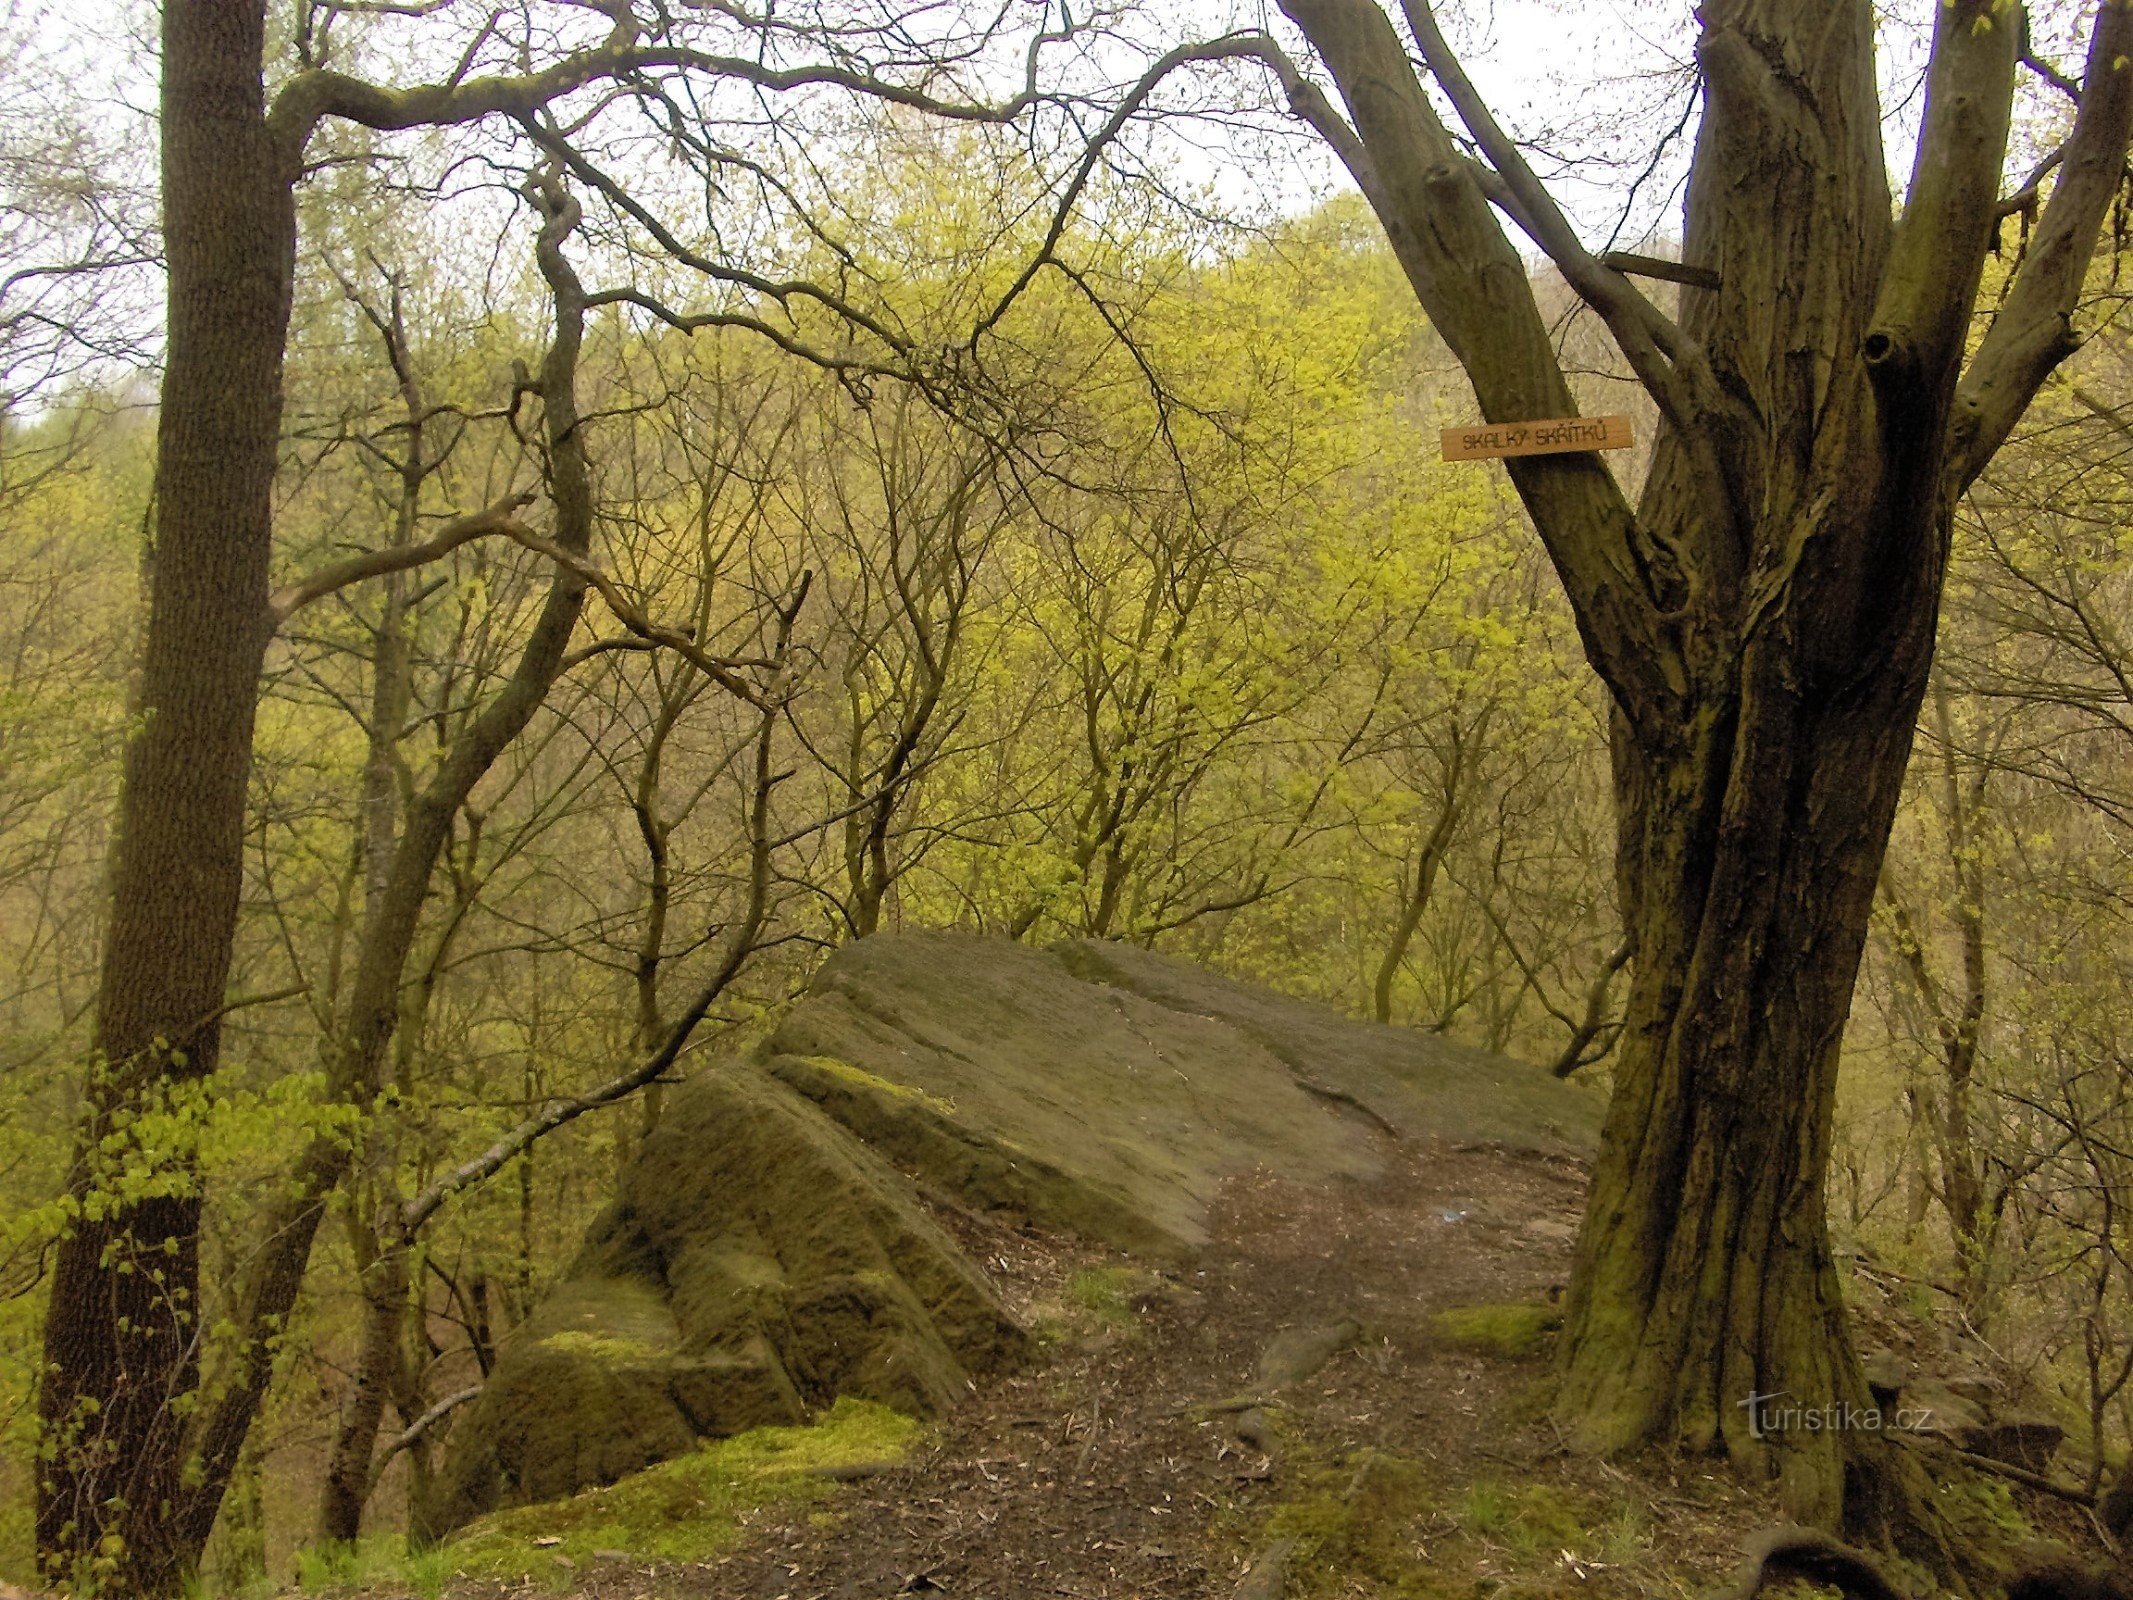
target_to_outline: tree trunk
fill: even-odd
[[[1655,756],[1617,735],[1618,786],[1630,931],[1638,952],[1600,1158],[1596,1166],[1566,1320],[1559,1414],[1582,1445],[1611,1450],[1669,1438],[1775,1471],[1792,1515],[1832,1523],[1845,1502],[1847,1456],[1863,1436],[1780,1414],[1870,1402],[1848,1339],[1826,1224],[1826,1189],[1839,1051],[1880,864],[1908,756],[1929,636],[1913,629],[1905,669],[1853,692],[1809,697],[1784,687],[1786,662],[1747,652],[1738,705],[1709,704],[1677,747]]]
[[[400,1342],[406,1317],[409,1288],[409,1250],[394,1239],[386,1243],[362,1273],[362,1320],[358,1337],[358,1362],[343,1408],[321,1495],[319,1537],[326,1543],[353,1544],[360,1533],[362,1518],[372,1487],[372,1460],[384,1411],[398,1377],[402,1359]],[[388,1189],[383,1204],[397,1203]]]
[[[345,1023],[328,1056],[327,1091],[339,1103],[369,1108],[383,1087],[386,1056],[401,1019],[403,981],[433,872],[452,825],[474,787],[532,719],[568,662],[567,645],[583,609],[588,584],[568,564],[560,564],[512,674],[453,744],[427,787],[412,800],[373,914],[367,915]],[[191,1438],[196,1483],[182,1505],[182,1539],[196,1551],[208,1535],[229,1472],[267,1388],[272,1340],[296,1303],[327,1201],[352,1170],[356,1145],[339,1129],[315,1139],[296,1161],[290,1198],[270,1210],[265,1236],[231,1313],[241,1342],[222,1392]],[[578,205],[557,182],[542,182],[532,195],[545,217],[535,255],[552,294],[556,324],[540,379],[556,549],[570,561],[583,560],[593,533],[592,488],[575,386],[587,299],[563,248],[582,217]],[[381,1253],[411,1246],[395,1207],[383,1205],[379,1221]],[[370,1424],[360,1448],[366,1461],[375,1440],[377,1412],[365,1408],[350,1419]]]
[[[321,1494],[319,1537],[324,1542],[351,1544],[357,1539],[370,1485],[370,1460],[398,1356],[396,1342],[408,1289],[407,1253],[390,1242],[376,1248],[359,1235],[356,1261],[362,1298],[355,1372],[343,1404]],[[373,637],[372,692],[361,791],[362,838],[365,864],[364,939],[374,939],[389,899],[399,820],[399,741],[413,697],[404,574],[395,572],[383,579],[382,613]],[[405,431],[391,544],[402,548],[415,542],[423,485],[431,469],[425,462],[426,405],[415,376],[395,289],[390,318],[376,317],[403,394]],[[368,1153],[373,1206],[381,1210],[397,1203],[391,1168],[397,1157],[397,1141],[386,1140]],[[427,1009],[428,985],[420,985],[402,1027],[403,1046],[411,1027],[418,1035]]]
[[[214,1070],[242,877],[242,842],[257,685],[267,641],[271,487],[275,473],[294,248],[292,191],[263,117],[264,5],[258,0],[168,0],[163,9],[162,172],[169,346],[159,415],[154,550],[148,573],[147,624],[108,874],[109,915],[101,961],[92,1077],[68,1193],[78,1200],[104,1188],[129,1158],[109,1145],[131,1114],[166,1102]],[[198,1368],[198,1187],[188,1151],[150,1151],[155,1164],[176,1174],[172,1192],[81,1215],[56,1249],[38,1409],[49,1455],[39,1476],[35,1535],[47,1574],[143,1596],[174,1593],[200,1546],[175,1532],[172,1514],[182,1492],[179,1436]]]
[[[1436,880],[1461,816],[1464,798],[1461,792],[1464,763],[1464,745],[1455,734],[1445,768],[1441,802],[1430,830],[1419,847],[1412,880],[1402,877],[1400,910],[1375,976],[1373,991],[1373,1013],[1378,1023],[1392,1022],[1394,987],[1409,947],[1433,899]]]
[[[1777,1471],[1795,1517],[1877,1520],[1868,1495],[1846,1506],[1846,1486],[1887,1493],[1925,1526],[1935,1521],[1920,1475],[1867,1428],[1763,1430],[1750,1397],[1779,1394],[1803,1409],[1864,1403],[1866,1388],[1846,1335],[1824,1215],[1838,1053],[1874,891],[1930,661],[1953,505],[2075,342],[2070,321],[2133,134],[2133,16],[2114,4],[2096,7],[2080,108],[2041,217],[1982,338],[1971,342],[1985,255],[1996,239],[2022,17],[1994,0],[1947,0],[1937,11],[1917,146],[1900,220],[1893,221],[1875,70],[1875,12],[1864,0],[1710,0],[1698,9],[1702,109],[1686,194],[1682,258],[1698,275],[1671,309],[1646,294],[1615,258],[1594,255],[1463,70],[1424,0],[1401,0],[1405,37],[1374,0],[1280,0],[1336,83],[1345,114],[1285,58],[1275,62],[1294,109],[1326,137],[1372,205],[1411,284],[1493,422],[1572,416],[1577,403],[1501,217],[1512,217],[1606,329],[1661,416],[1650,473],[1634,506],[1596,451],[1504,463],[1573,604],[1585,650],[1614,700],[1622,905],[1636,961],[1616,1080],[1567,1309],[1559,1416],[1580,1441],[1605,1448],[1671,1438]],[[1441,102],[1464,124],[1465,145],[1443,123]]]

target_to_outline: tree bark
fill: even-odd
[[[1902,782],[1929,633],[1912,630],[1910,669],[1885,675],[1873,692],[1810,699],[1782,686],[1789,661],[1744,662],[1745,687],[1732,729],[1706,715],[1703,736],[1660,756],[1618,746],[1622,832],[1637,883],[1630,926],[1638,951],[1601,1153],[1594,1174],[1566,1318],[1560,1412],[1581,1444],[1615,1450],[1666,1437],[1777,1472],[1789,1511],[1803,1519],[1834,1523],[1844,1506],[1846,1438],[1840,1430],[1765,1429],[1750,1396],[1781,1395],[1801,1407],[1869,1403],[1847,1336],[1827,1231],[1825,1188],[1841,1041],[1881,856]]]
[[[379,1249],[361,1273],[362,1305],[357,1364],[342,1410],[321,1494],[319,1538],[328,1543],[353,1544],[360,1532],[363,1514],[373,1486],[372,1458],[385,1407],[395,1385],[402,1357],[401,1340],[409,1294],[409,1250],[396,1238]],[[398,1199],[388,1192],[382,1204],[397,1209]]]
[[[169,0],[163,9],[162,170],[169,345],[159,414],[154,545],[148,577],[147,621],[111,856],[91,1082],[68,1193],[86,1201],[127,1165],[131,1118],[171,1101],[214,1070],[243,871],[242,842],[257,684],[270,631],[267,605],[271,520],[294,253],[291,182],[266,127],[263,93],[264,5],[258,0]],[[35,1534],[47,1575],[149,1596],[174,1592],[200,1546],[177,1531],[184,1405],[197,1381],[199,1186],[188,1151],[147,1152],[171,1180],[162,1196],[125,1198],[77,1219],[57,1246],[38,1409],[49,1456],[39,1476]]]

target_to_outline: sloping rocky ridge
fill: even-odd
[[[1223,1178],[1260,1167],[1303,1182],[1375,1176],[1386,1139],[1441,1138],[1571,1155],[1594,1144],[1600,1101],[1531,1067],[1408,1030],[1364,1023],[1143,950],[1091,942],[1044,950],[958,933],[903,933],[861,940],[836,954],[756,1054],[703,1070],[677,1093],[560,1284],[505,1344],[484,1391],[456,1428],[426,1521],[444,1533],[497,1506],[564,1497],[751,1425],[797,1421],[844,1393],[931,1415],[1020,1353],[1024,1339],[979,1269],[932,1219],[927,1199],[1076,1234],[1158,1260],[1186,1260],[1206,1239],[1207,1207]]]

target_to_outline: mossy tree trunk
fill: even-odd
[[[1652,468],[1634,504],[1597,453],[1517,458],[1505,464],[1573,603],[1586,652],[1613,696],[1621,901],[1636,959],[1614,1095],[1577,1257],[1565,1334],[1561,1418],[1577,1439],[1607,1449],[1659,1440],[1715,1448],[1778,1476],[1795,1514],[1835,1521],[1872,1435],[1800,1430],[1759,1438],[1743,1402],[1759,1393],[1805,1407],[1865,1402],[1865,1383],[1847,1341],[1824,1203],[1839,1047],[1934,642],[1952,506],[2074,343],[2069,321],[2122,166],[2133,109],[2133,10],[2099,7],[2080,113],[2040,220],[1982,341],[1964,363],[1984,260],[2005,210],[1999,195],[2024,18],[1995,0],[1946,0],[1938,14],[1918,154],[1900,218],[1891,222],[1868,0],[1712,0],[1698,10],[1704,102],[1687,195],[1682,266],[1591,254],[1463,73],[1423,0],[1403,0],[1404,31],[1375,0],[1283,0],[1340,94],[1342,110],[1271,45],[1266,58],[1369,198],[1418,296],[1494,422],[1571,416],[1577,408],[1502,215],[1532,238],[1612,336],[1661,417]],[[1455,143],[1411,62],[1418,56],[1481,159]],[[1640,290],[1629,272],[1681,282],[1678,311]]]

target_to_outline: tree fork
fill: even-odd
[[[1579,1247],[1564,1341],[1561,1416],[1576,1438],[1605,1449],[1674,1439],[1776,1474],[1796,1515],[1920,1521],[1932,1565],[1948,1570],[1917,1475],[1881,1468],[1873,1441],[1823,1432],[1764,1436],[1741,1402],[1780,1392],[1802,1407],[1864,1401],[1827,1237],[1824,1191],[1841,1035],[1932,651],[1952,506],[2073,342],[2069,326],[2133,127],[2133,7],[2097,6],[2079,115],[2031,248],[1967,369],[1966,340],[1998,214],[2021,17],[1993,0],[1950,0],[1938,9],[1918,150],[1900,220],[1891,225],[1870,5],[1852,0],[1779,7],[1715,0],[1698,10],[1704,106],[1689,176],[1678,322],[1624,276],[1644,263],[1592,255],[1456,61],[1424,0],[1400,0],[1406,38],[1377,0],[1282,0],[1339,92],[1340,110],[1268,41],[1262,55],[1371,203],[1412,287],[1493,421],[1571,414],[1575,403],[1501,216],[1528,234],[1607,329],[1661,413],[1651,468],[1634,508],[1597,455],[1530,458],[1505,464],[1572,603],[1587,654],[1614,698],[1621,899],[1636,959],[1613,1096]],[[1417,56],[1465,128],[1455,140],[1413,63]],[[1876,1508],[1859,1490],[1872,1483],[1901,1504]]]

